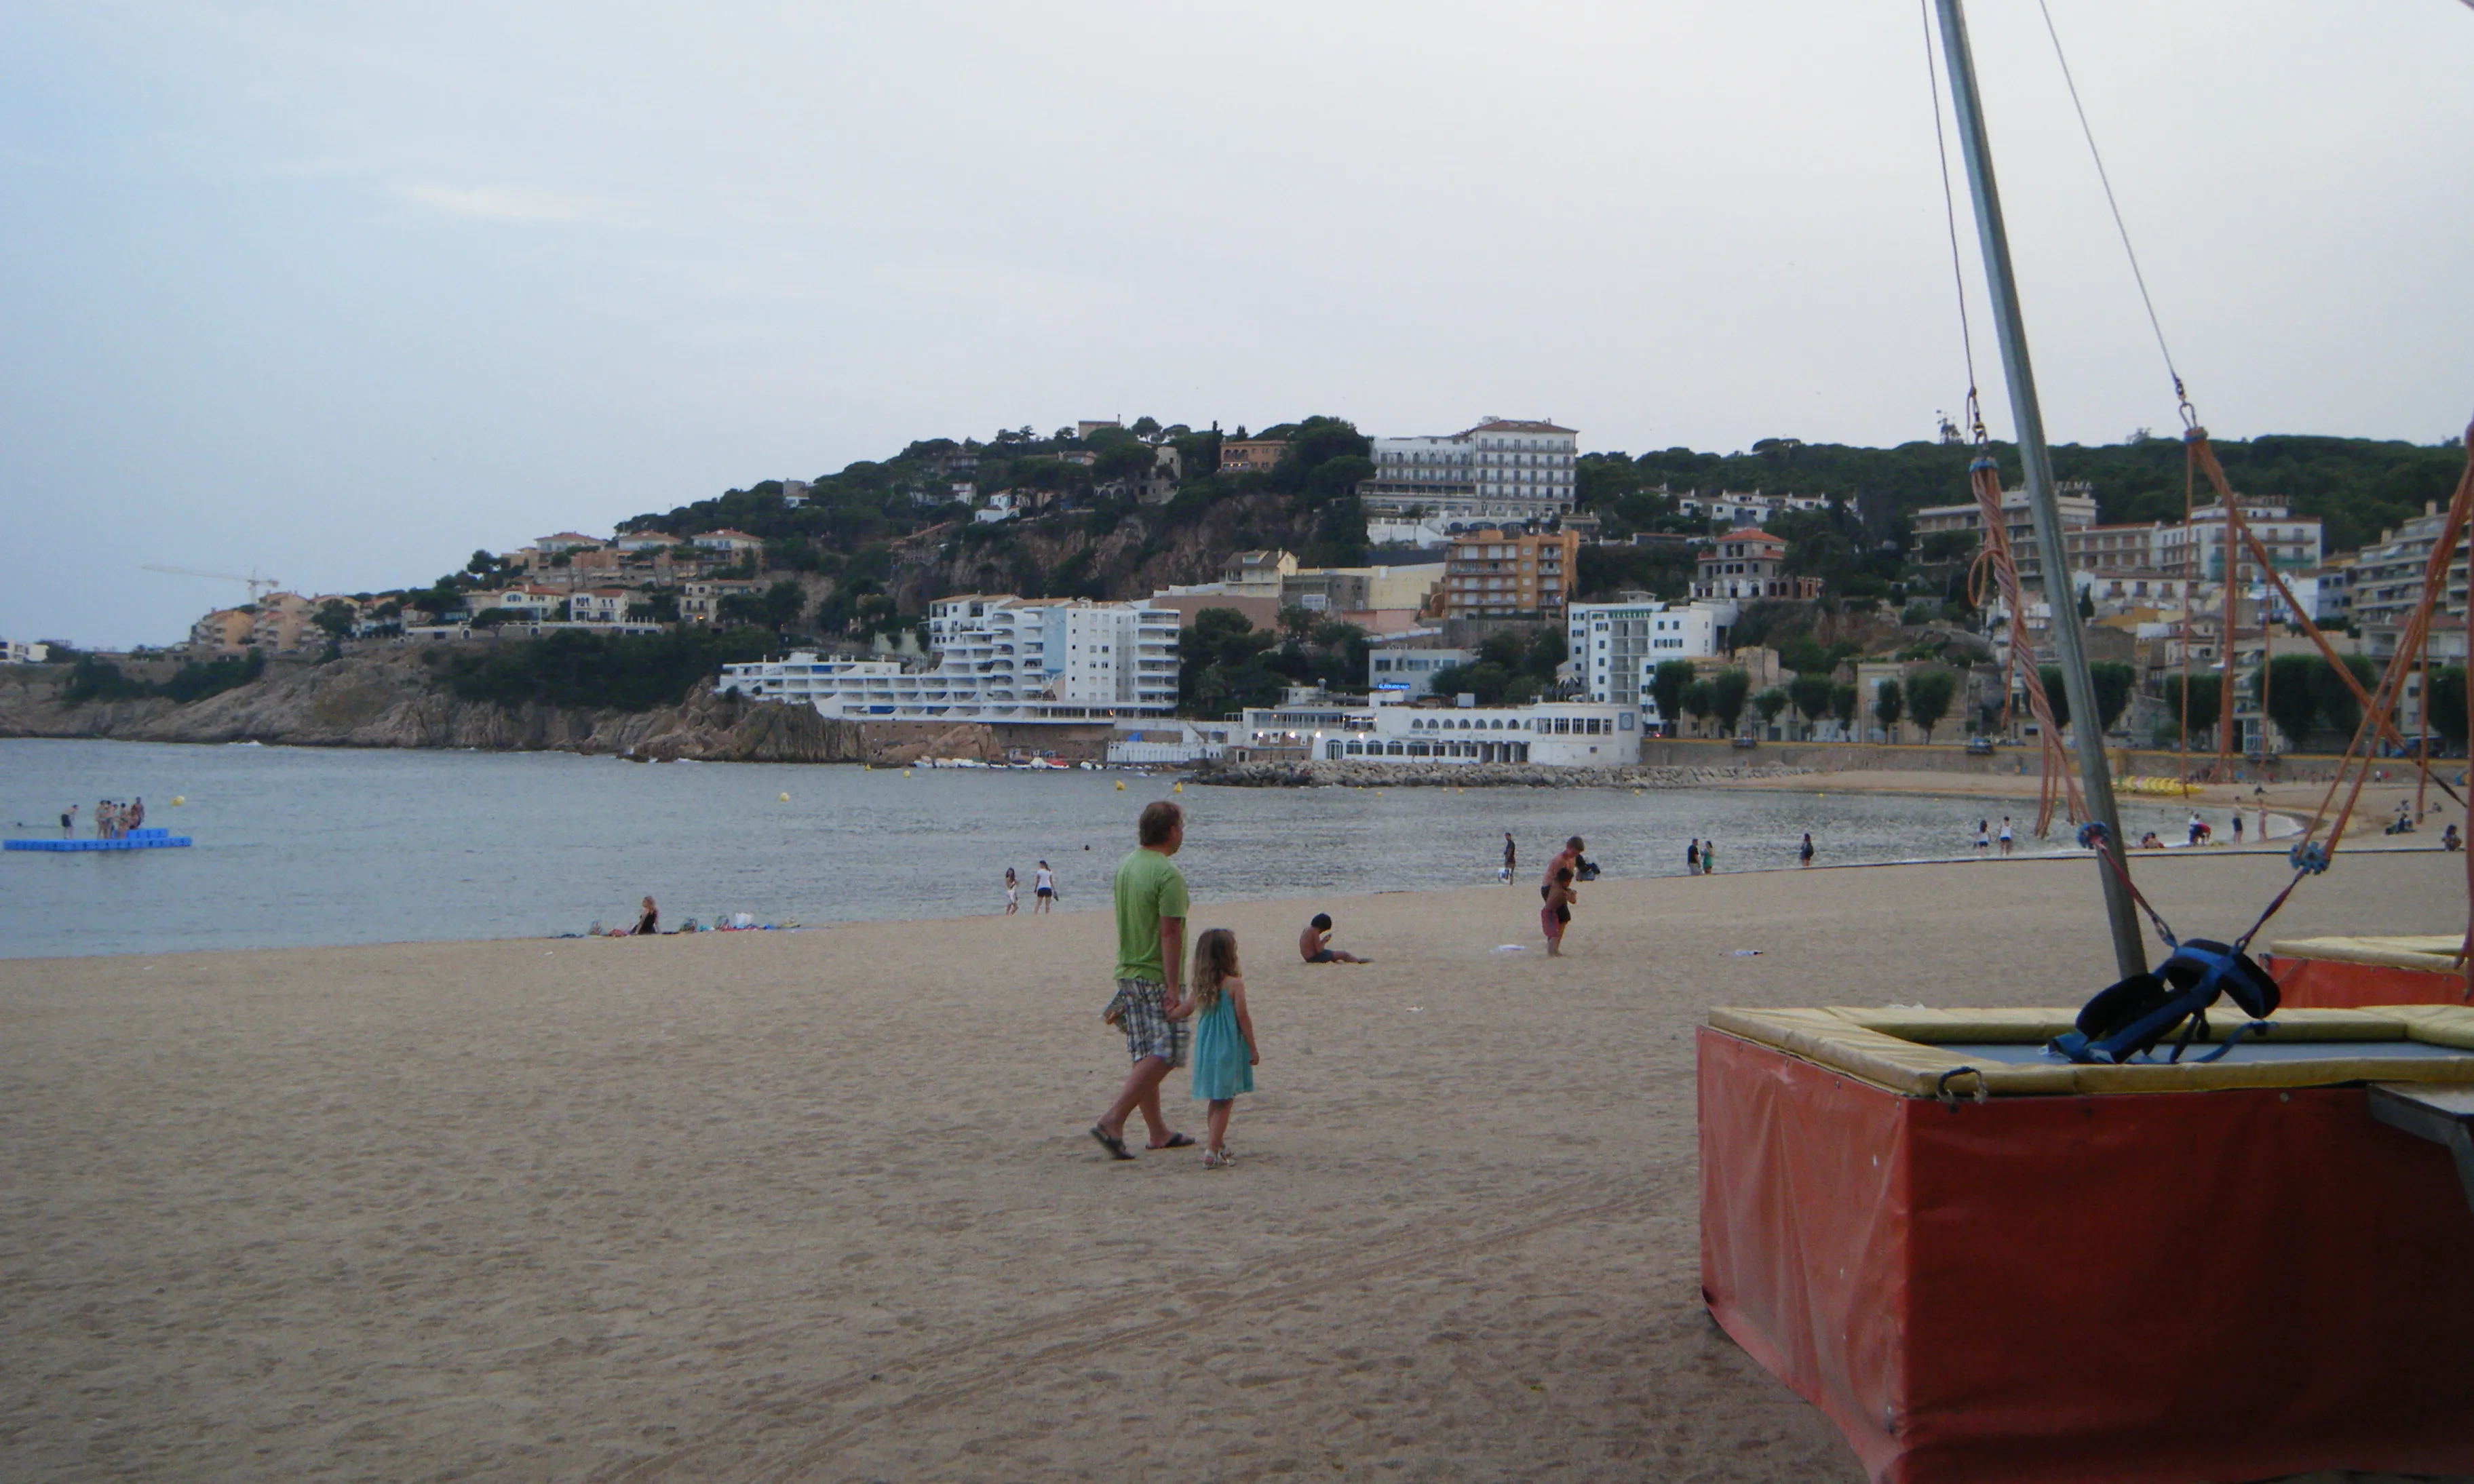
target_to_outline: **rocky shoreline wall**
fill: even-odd
[[[1510,764],[1376,764],[1343,761],[1205,764],[1192,774],[1195,783],[1233,787],[1346,787],[1349,788],[1489,787],[1683,789],[1750,778],[1800,776],[1819,769],[1789,766],[1704,766],[1638,765],[1593,768]]]

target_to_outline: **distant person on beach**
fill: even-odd
[[[1504,838],[1504,846],[1502,864],[1499,873],[1499,880],[1508,886],[1514,879],[1516,867],[1516,847],[1513,835],[1506,831]]]
[[[1007,866],[1006,870],[1004,879],[1006,901],[1004,915],[1016,915],[1019,910],[1018,889],[1018,879],[1014,868]]]
[[[1113,886],[1118,943],[1115,974],[1116,991],[1102,1018],[1123,1031],[1132,1065],[1115,1102],[1087,1131],[1116,1160],[1134,1158],[1123,1139],[1128,1117],[1139,1109],[1149,1130],[1152,1150],[1191,1146],[1192,1137],[1169,1129],[1159,1107],[1159,1086],[1172,1069],[1187,1064],[1189,1032],[1180,985],[1189,901],[1185,880],[1171,859],[1182,846],[1182,811],[1173,802],[1158,800],[1145,806],[1138,819],[1138,846],[1120,864]]]
[[[2187,826],[2188,838],[2186,843],[2195,846],[2201,842],[2207,829],[2198,814],[2195,811],[2190,816]]]
[[[1698,875],[1700,871],[1700,839],[1696,837],[1688,840],[1686,854],[1686,873]]]
[[[1705,839],[1702,843],[1701,860],[1703,875],[1714,874],[1714,840]]]
[[[1974,839],[1974,846],[1980,853],[1990,854],[1991,841],[1988,819],[1980,818]]]
[[[73,803],[59,816],[63,839],[73,838],[76,815],[79,806]]]
[[[1055,896],[1055,876],[1046,860],[1040,860],[1034,874],[1034,915],[1052,911]]]
[[[2232,843],[2238,847],[2244,843],[2244,827],[2243,815],[2238,806],[2232,813]]]
[[[1810,833],[1806,833],[1803,837],[1799,852],[1799,866],[1809,867],[1815,855],[1815,849]]]
[[[2005,857],[2012,855],[2014,844],[2014,833],[2010,816],[2003,816],[1997,837],[2001,856]]]
[[[1195,944],[1192,992],[1187,1008],[1194,1019],[1191,1081],[1193,1099],[1206,1102],[1205,1170],[1233,1167],[1237,1157],[1225,1149],[1225,1134],[1235,1097],[1254,1090],[1252,1067],[1259,1064],[1259,1045],[1245,996],[1237,946],[1231,931],[1214,928],[1201,934]]]
[[[640,916],[631,932],[633,936],[653,936],[658,934],[659,913],[654,898],[648,894],[643,898]]]
[[[2452,823],[2445,827],[2440,840],[2441,848],[2447,852],[2461,852],[2463,848],[2463,841],[2457,825]]]
[[[1344,951],[1331,949],[1327,944],[1333,929],[1333,919],[1326,913],[1317,913],[1301,933],[1298,947],[1303,961],[1310,963],[1363,963],[1370,961]]]
[[[145,813],[142,796],[133,800],[130,807],[129,815],[126,821],[126,829],[133,831],[142,827]]]
[[[1540,910],[1541,927],[1546,939],[1549,957],[1562,957],[1561,946],[1566,926],[1571,918],[1571,906],[1577,899],[1573,882],[1574,872],[1568,866],[1558,869],[1546,888],[1546,896]]]

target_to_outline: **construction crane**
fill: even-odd
[[[257,602],[264,593],[279,589],[281,585],[277,579],[258,575],[255,567],[247,575],[148,564],[142,569],[150,572],[243,583],[248,588],[252,604]]]

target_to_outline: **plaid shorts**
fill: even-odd
[[[1129,1058],[1137,1061],[1146,1058],[1159,1058],[1173,1069],[1187,1065],[1190,1027],[1185,1021],[1169,1018],[1164,1010],[1162,984],[1139,979],[1120,979],[1110,1008],[1120,1012],[1118,1024],[1126,1037]]]

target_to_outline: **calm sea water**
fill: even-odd
[[[632,921],[638,897],[656,895],[667,925],[744,911],[768,923],[955,915],[1002,910],[1003,869],[1020,872],[1027,912],[1031,869],[1044,857],[1059,871],[1062,911],[1100,908],[1141,805],[1170,792],[1168,778],[1126,773],[889,770],[771,765],[637,765],[573,755],[329,749],[0,740],[0,824],[9,836],[56,837],[59,812],[75,800],[86,834],[96,799],[144,797],[149,822],[196,839],[185,851],[0,854],[0,956],[20,957],[555,935]],[[1811,831],[1825,864],[1964,854],[1982,805],[1966,801],[1707,791],[1536,790],[1231,790],[1194,787],[1179,796],[1190,816],[1182,864],[1198,901],[1459,886],[1493,880],[1505,830],[1516,836],[1526,873],[1539,870],[1564,837],[1580,832],[1610,877],[1679,873],[1688,838],[1715,839],[1722,871],[1790,865],[1801,833]],[[2157,814],[2124,821],[2131,830],[2172,823]]]

